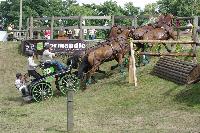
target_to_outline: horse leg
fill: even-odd
[[[116,68],[120,65],[117,64],[112,66],[111,65],[111,70],[117,69]]]
[[[168,52],[170,53],[172,50],[168,48],[166,44],[164,43],[162,43]]]
[[[92,79],[96,84],[97,82],[95,79],[94,75],[95,71],[99,68],[96,66],[95,66],[90,70],[91,71],[87,73],[86,78],[86,84],[88,84],[88,85],[92,83]]]
[[[96,72],[106,74],[106,72],[101,70],[100,69],[98,66],[98,70],[97,68]]]
[[[122,59],[123,55],[121,54],[119,54],[118,57],[118,63],[120,67],[120,72],[122,73],[124,68],[123,65],[123,57]]]

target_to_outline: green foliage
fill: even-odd
[[[200,4],[200,0],[160,0],[157,2],[159,9],[159,11],[162,13],[171,13],[176,16],[187,16],[200,15],[200,9],[199,11]]]
[[[79,5],[76,0],[23,0],[23,25],[25,25],[28,17],[33,16],[33,17],[56,16],[78,16],[82,15],[89,16],[99,16],[114,15],[119,16],[123,15],[127,16],[138,15],[156,15],[159,13],[171,13],[175,16],[185,16],[200,15],[200,9],[199,11],[200,4],[200,0],[159,0],[158,2],[146,5],[144,11],[137,7],[135,7],[133,2],[129,2],[122,6],[122,5],[119,6],[116,1],[108,0],[103,3],[99,5],[93,4],[85,4]],[[0,17],[2,17],[4,28],[10,23],[14,23],[16,29],[19,24],[19,6],[20,0],[8,0],[5,2],[0,2]],[[108,22],[105,20],[88,20],[86,25],[103,25],[106,23],[110,24],[112,22]],[[123,25],[130,25],[132,24],[131,20],[123,19],[114,21],[118,24]],[[62,25],[77,25],[79,21],[73,20],[69,20],[64,22],[63,20]],[[137,23],[140,25],[146,21],[145,19],[139,18]],[[43,21],[41,25],[46,25]],[[61,25],[58,23],[56,23],[56,26]],[[100,31],[103,33],[104,31]]]

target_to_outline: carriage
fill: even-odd
[[[38,102],[51,98],[53,95],[53,88],[52,90],[53,82],[54,82],[56,87],[61,93],[62,95],[66,95],[69,90],[72,90],[77,91],[78,87],[79,89],[79,84],[78,80],[75,75],[71,72],[71,66],[69,66],[67,70],[58,71],[56,66],[52,64],[49,62],[44,62],[46,63],[42,63],[39,65],[42,70],[43,74],[40,79],[33,79],[29,82],[27,83],[27,87],[29,91],[29,96],[31,96],[34,101]]]

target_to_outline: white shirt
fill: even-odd
[[[89,31],[89,35],[95,35],[96,30],[94,29],[90,29]]]
[[[87,36],[87,29],[85,29],[83,31],[85,36],[86,34]]]
[[[79,36],[80,29],[74,29],[74,36]]]
[[[16,79],[15,82],[16,87],[19,89],[23,84],[22,84],[20,79]]]
[[[15,85],[18,90],[21,91],[24,87],[26,90],[26,87],[24,83],[21,83],[23,82],[19,79],[16,79],[15,81]]]
[[[189,24],[188,22],[187,27],[193,27],[193,26],[190,22]]]
[[[28,70],[35,70],[35,69],[37,65],[38,64],[34,63],[33,57],[28,57]]]
[[[44,62],[50,61],[54,58],[52,57],[55,56],[55,54],[50,52],[48,49],[46,50],[44,50],[42,58],[43,63]]]
[[[187,27],[189,27],[193,28],[193,26],[190,22],[189,24],[188,22]],[[186,29],[187,32],[192,32],[192,29]]]

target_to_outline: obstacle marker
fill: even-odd
[[[176,59],[168,57],[161,57],[159,61],[156,64],[153,70],[153,74],[161,78],[169,80],[179,84],[190,84],[196,82],[200,80],[200,65],[195,63],[183,61]]]

